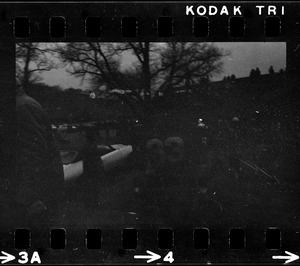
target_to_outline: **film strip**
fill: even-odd
[[[206,228],[198,228],[193,230],[193,248],[200,249],[206,250],[209,246],[209,230]],[[174,231],[168,227],[167,229],[158,229],[157,243],[158,249],[172,249],[174,242]],[[137,249],[138,233],[136,229],[124,229],[122,232],[122,247],[125,249]],[[241,249],[245,247],[245,233],[243,229],[236,228],[238,229],[231,229],[229,235],[230,248],[235,249]],[[86,232],[86,247],[89,249],[101,249],[101,229],[88,229]],[[51,248],[56,249],[64,249],[66,240],[66,231],[63,229],[52,229],[50,234]],[[280,230],[277,228],[270,228],[266,230],[266,248],[271,249],[279,249],[281,245]],[[15,232],[15,249],[28,249],[30,246],[30,231],[27,229],[17,229]]]
[[[102,3],[0,3],[1,98],[1,150],[2,156],[1,195],[0,259],[2,264],[94,263],[131,264],[165,263],[206,264],[298,263],[300,242],[298,161],[299,157],[299,77],[300,2],[187,2],[137,3],[106,2]],[[40,177],[55,178],[58,173],[50,174],[49,163],[40,162],[44,155],[34,131],[37,122],[31,124],[34,118],[26,117],[27,109],[22,110],[23,122],[16,111],[16,90],[25,88],[26,93],[42,104],[51,120],[52,132],[59,145],[65,183],[59,186]],[[63,186],[65,195],[60,201],[57,192]],[[37,176],[25,166],[38,169]],[[19,175],[19,164],[27,171]],[[46,138],[46,145],[53,145]],[[21,200],[16,197],[22,192]]]
[[[57,39],[66,37],[66,22],[65,17],[57,16],[49,18],[49,36],[52,38]],[[137,18],[135,17],[122,17],[120,28],[122,37],[131,38],[136,38],[139,30]],[[237,17],[230,17],[228,21],[228,32],[230,37],[245,37],[245,19],[241,16]],[[30,21],[28,17],[16,17],[14,20],[14,37],[22,39],[23,38],[30,38]],[[87,17],[85,21],[85,37],[90,38],[101,38],[101,21],[99,17]],[[265,18],[264,25],[264,33],[266,37],[279,37],[281,29],[280,24],[280,16],[269,16]],[[206,16],[200,16],[193,19],[193,33],[194,37],[200,37],[204,38],[209,36],[209,18]],[[157,36],[167,38],[173,36],[173,22],[171,17],[166,16],[157,18]]]

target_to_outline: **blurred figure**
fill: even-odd
[[[64,196],[64,173],[59,151],[58,150],[52,132],[51,124],[45,112],[39,103],[35,100],[27,95],[21,87],[17,87],[16,93],[16,166],[15,179],[11,180],[12,208],[14,219],[18,227],[27,227],[36,234],[36,242],[33,242],[32,246],[39,249],[47,249],[49,228],[56,220],[59,215],[60,206]]]
[[[59,152],[52,134],[51,124],[45,112],[39,103],[35,100],[27,95],[21,87],[17,87],[16,103],[17,129],[16,179],[14,183],[14,190],[16,202],[16,211],[24,214],[19,218],[25,218],[27,223],[32,224],[39,227],[50,222],[59,208],[59,204],[63,198],[64,192],[64,174]]]
[[[15,196],[15,212],[21,223],[40,228],[45,227],[55,221],[64,198],[65,182],[73,182],[83,175],[83,173],[88,174],[98,172],[97,178],[102,170],[103,166],[101,158],[98,154],[91,135],[88,139],[88,146],[81,160],[63,167],[60,153],[56,144],[49,118],[40,104],[35,100],[26,94],[22,87],[18,87],[16,96],[17,138],[16,178],[13,183],[13,193]],[[86,177],[91,179],[89,175]]]
[[[235,142],[241,137],[240,126],[240,121],[239,117],[236,116],[231,119],[230,127],[229,129],[231,137],[231,141],[234,143]]]
[[[210,165],[208,156],[211,149],[211,137],[208,131],[208,126],[204,122],[202,118],[198,118],[194,123],[193,127],[191,131],[191,137],[188,141],[188,146],[190,162],[194,178],[196,178],[196,183],[200,190],[206,193],[207,188],[207,184],[209,180],[210,173]]]

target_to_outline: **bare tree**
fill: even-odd
[[[71,74],[81,79],[83,83],[84,80],[89,80],[93,88],[94,89],[106,84],[107,90],[113,90],[119,88],[118,83],[116,76],[119,72],[119,63],[118,58],[116,58],[114,49],[110,43],[106,43],[102,44],[98,43],[89,43],[69,43],[64,46],[61,46],[58,50],[59,54],[60,52],[61,59],[67,67],[66,70]]]
[[[63,61],[68,68],[69,73],[84,80],[89,79],[94,90],[100,88],[104,92],[108,92],[118,94],[125,102],[138,102],[143,104],[143,108],[145,112],[151,110],[151,100],[157,91],[164,91],[179,86],[197,84],[201,81],[211,77],[213,74],[221,72],[221,59],[223,55],[222,51],[210,44],[204,43],[161,43],[138,42],[134,43],[70,43],[61,48],[59,52]],[[130,54],[131,66],[125,71],[121,69],[121,58],[125,53]]]
[[[221,72],[222,66],[221,58],[226,55],[219,49],[210,44],[204,43],[200,43],[172,42],[164,44],[158,44],[146,42],[140,42],[138,43],[130,43],[118,46],[117,51],[121,51],[130,50],[140,64],[139,70],[144,82],[144,93],[145,99],[150,101],[156,91],[164,91],[175,87],[184,86],[195,84],[199,84],[201,80],[205,80],[213,75]]]
[[[155,72],[157,67],[158,67],[159,63],[158,57],[162,50],[162,49],[153,43],[147,42],[139,42],[135,43],[118,44],[115,51],[119,54],[125,51],[130,51],[135,58],[137,62],[135,67],[136,73],[143,81],[143,83],[139,89],[140,93],[143,95],[145,102],[150,102],[153,95],[153,87],[155,87],[155,82],[159,73],[159,71]]]
[[[94,43],[89,42],[85,43],[69,43],[64,46],[61,46],[58,50],[62,61],[65,65],[68,72],[76,77],[81,78],[82,82],[87,80],[90,84],[92,89],[98,92],[97,94],[107,95],[108,94],[115,95],[129,106],[135,114],[138,114],[137,105],[140,105],[143,101],[142,93],[144,88],[140,85],[144,83],[138,67],[130,70],[120,71],[120,59],[118,46],[110,43]]]
[[[50,48],[51,45],[47,44],[35,43],[18,43],[16,46],[16,74],[17,84],[25,88],[32,82],[35,82],[41,79],[36,73],[39,73],[43,71],[49,71],[55,67],[55,63],[51,60],[50,55],[55,51]]]
[[[226,55],[219,49],[207,43],[186,43],[182,42],[178,43],[174,42],[172,43],[168,43],[166,49],[161,54],[162,60],[161,67],[156,70],[156,72],[160,72],[160,77],[163,81],[157,89],[160,91],[171,90],[175,87],[186,87],[188,90],[190,85],[200,84],[205,80],[207,80],[215,74],[221,73],[222,67],[221,58]]]

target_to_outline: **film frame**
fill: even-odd
[[[189,42],[286,42],[286,70],[295,84],[300,84],[297,75],[299,68],[299,56],[296,52],[299,44],[299,2],[292,2],[261,3],[266,7],[261,9],[261,14],[256,6],[261,5],[255,2],[239,3],[226,2],[197,4],[193,3],[129,3],[91,3],[87,4],[73,3],[41,3],[37,4],[23,3],[1,3],[1,39],[2,47],[1,56],[4,63],[1,73],[4,99],[1,108],[1,118],[5,127],[4,133],[7,150],[16,149],[14,145],[15,111],[15,42],[84,42],[88,40],[92,42],[119,43],[140,41],[157,43],[174,41]],[[298,217],[289,224],[262,224],[252,228],[239,223],[215,225],[194,223],[187,226],[169,223],[160,225],[146,224],[135,224],[130,219],[120,224],[109,224],[90,228],[80,225],[72,225],[68,228],[55,228],[52,232],[45,235],[49,249],[37,250],[32,247],[35,232],[31,232],[24,228],[17,228],[13,225],[1,225],[1,250],[16,257],[15,264],[18,259],[26,263],[26,255],[20,255],[21,251],[27,252],[28,262],[38,262],[39,256],[42,263],[89,263],[136,264],[145,263],[147,259],[135,259],[135,255],[147,255],[147,249],[161,256],[156,262],[170,263],[201,264],[272,263],[281,256],[280,262],[287,260],[288,252],[297,254],[300,245]],[[4,148],[6,158],[3,164],[3,174],[10,177],[14,164],[14,156]],[[209,11],[209,6],[214,6],[220,11],[224,5],[230,14],[199,15],[197,9],[200,5],[199,12]],[[235,6],[241,6],[241,15],[232,15]],[[89,24],[99,24],[98,30],[94,31],[87,28]],[[274,8],[268,11],[268,6],[276,7],[277,12],[274,16]],[[99,249],[88,249],[87,245],[94,246]],[[188,10],[187,6],[195,6]],[[91,240],[87,239],[88,234]],[[297,213],[297,209],[292,212]]]

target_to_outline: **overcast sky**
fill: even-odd
[[[213,79],[214,80],[221,80],[225,76],[234,74],[237,78],[249,76],[251,69],[254,68],[259,67],[262,74],[268,73],[268,69],[272,65],[277,73],[281,68],[286,69],[286,43],[282,42],[234,42],[220,43],[213,43],[218,47],[230,52],[230,56],[223,57],[224,66],[223,64],[223,73]],[[58,69],[54,69],[48,72],[42,74],[43,79],[42,82],[51,86],[57,85],[64,89],[72,87],[74,88],[89,89],[89,84],[85,81],[82,85],[80,79],[75,78],[67,73],[62,67]],[[133,57],[128,53],[124,53],[121,59],[121,64],[122,68],[130,67],[133,61]]]

